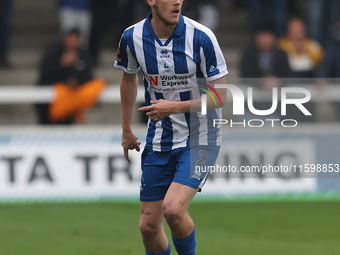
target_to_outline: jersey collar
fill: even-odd
[[[184,20],[183,16],[181,14],[179,22],[176,27],[173,33],[168,39],[166,43],[167,44],[174,37],[172,36],[176,36],[178,37],[182,35],[185,27]],[[147,17],[145,23],[145,28],[144,35],[146,36],[150,36],[150,35],[154,36],[161,45],[163,45],[162,44],[157,37],[154,32],[151,26],[150,21],[152,17],[152,12],[150,12]]]

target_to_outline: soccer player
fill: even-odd
[[[150,254],[169,255],[171,247],[163,228],[163,219],[165,218],[171,230],[173,243],[179,255],[191,255],[196,253],[196,244],[194,223],[187,211],[190,202],[195,195],[203,187],[208,175],[193,171],[191,162],[201,165],[214,165],[221,143],[220,128],[212,125],[214,119],[221,115],[221,106],[226,102],[226,94],[224,90],[212,88],[216,84],[226,84],[225,77],[228,73],[226,64],[220,48],[214,35],[208,28],[180,14],[183,0],[146,0],[152,10],[147,18],[125,30],[122,36],[114,65],[123,71],[121,79],[121,101],[123,117],[123,130],[122,143],[125,158],[130,161],[128,151],[135,150],[140,151],[140,142],[132,130],[132,115],[136,98],[138,80],[137,73],[140,69],[144,76],[145,96],[146,106],[139,108],[138,111],[144,111],[149,118],[145,148],[142,154],[142,174],[140,192],[140,227],[146,255]],[[201,98],[203,91],[207,92],[215,98],[208,97],[207,104],[208,111],[206,115],[200,114]],[[199,83],[200,79],[204,79],[206,84]],[[208,88],[212,89],[215,93],[209,92]],[[218,99],[219,104],[213,103]]]

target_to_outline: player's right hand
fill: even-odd
[[[123,130],[122,139],[122,145],[124,152],[124,156],[129,163],[130,161],[130,159],[128,153],[129,150],[134,150],[134,149],[139,152],[140,150],[140,146],[141,142],[138,142],[138,138],[132,131],[128,130]]]

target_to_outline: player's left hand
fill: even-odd
[[[168,117],[172,114],[175,113],[174,110],[176,105],[176,101],[171,101],[161,99],[157,100],[150,101],[152,105],[139,108],[138,109],[137,111],[140,112],[144,111],[148,113],[145,114],[150,117],[150,119],[156,122]]]

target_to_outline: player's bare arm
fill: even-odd
[[[123,119],[122,130],[123,130],[122,137],[122,144],[124,151],[124,156],[129,163],[130,161],[128,154],[128,150],[134,150],[140,151],[140,142],[138,142],[138,137],[133,133],[132,128],[132,116],[135,104],[137,94],[138,78],[137,74],[130,74],[123,72],[121,79],[120,91],[121,95],[121,102]]]
[[[185,101],[173,101],[163,100],[163,99],[151,101],[151,105],[149,106],[142,107],[138,109],[139,112],[146,111],[146,115],[150,117],[150,119],[156,122],[165,118],[173,114],[188,112],[193,111],[200,111],[201,107],[201,98],[197,98],[197,99]],[[221,99],[222,105],[219,104],[215,105],[214,100],[208,96],[207,100],[207,109],[212,109],[224,106],[226,102],[227,96],[226,89],[221,88],[216,90]],[[210,83],[210,86],[214,87],[216,83],[217,84],[226,84],[226,76],[216,80]],[[216,95],[213,95],[216,102],[220,102],[219,101]]]

